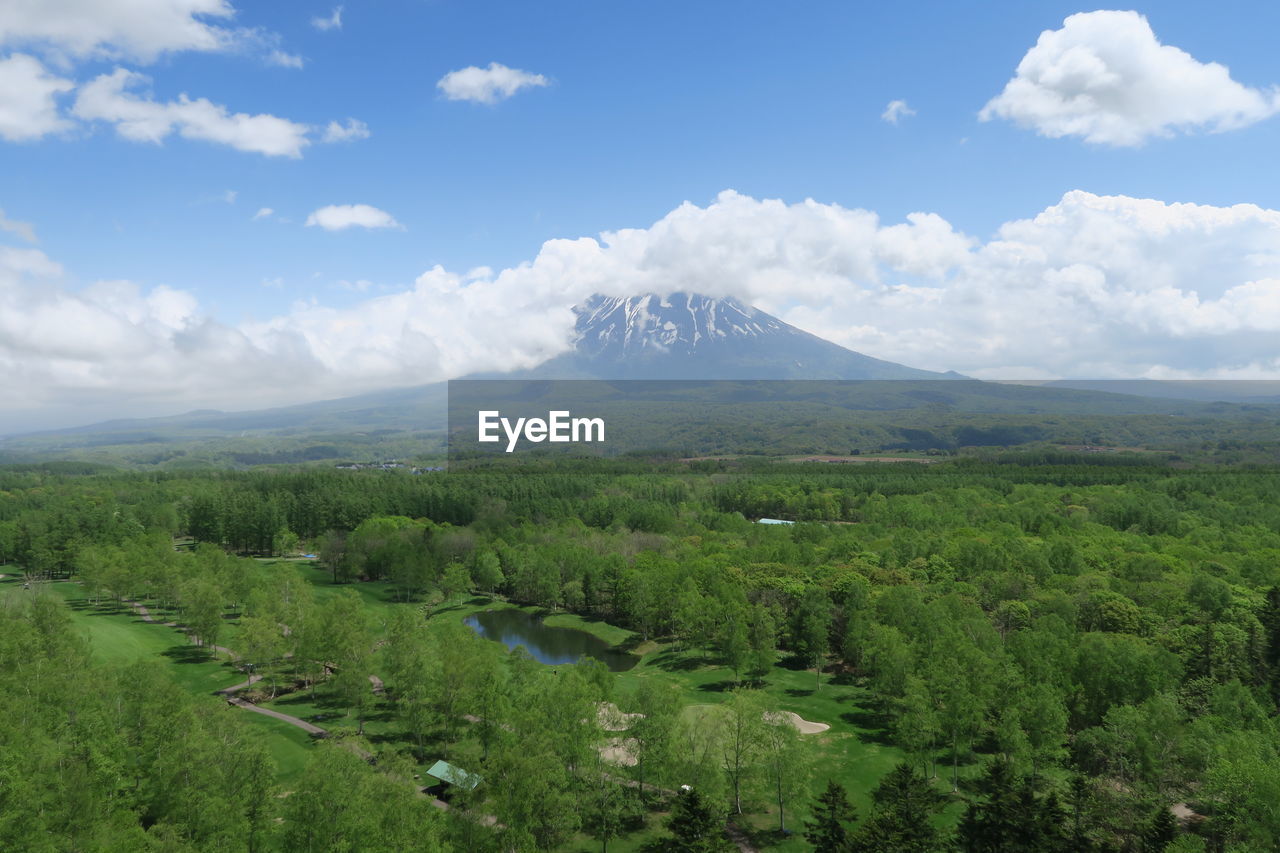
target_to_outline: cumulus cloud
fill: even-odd
[[[343,230],[353,227],[362,227],[368,229],[392,228],[396,229],[403,228],[391,214],[366,204],[330,205],[322,207],[312,212],[305,222],[305,226],[317,226],[329,231]]]
[[[1101,11],[1070,15],[1059,30],[1045,31],[1023,58],[1002,92],[983,107],[980,119],[1003,118],[1048,137],[1078,136],[1089,142],[1117,146],[1137,146],[1152,138],[1203,129],[1212,132],[1229,131],[1250,125],[1280,112],[1280,93],[1249,88],[1232,79],[1228,68],[1215,62],[1202,63],[1179,48],[1159,43],[1146,18],[1133,11]]]
[[[492,61],[487,68],[472,66],[449,72],[437,82],[437,88],[450,100],[463,100],[486,104],[494,104],[510,97],[522,89],[532,87],[546,87],[550,81],[543,75],[512,68]]]
[[[336,121],[330,121],[322,134],[322,141],[328,143],[344,142],[369,138],[371,134],[366,123],[356,119],[348,118],[344,124]]]
[[[881,115],[881,119],[891,124],[897,125],[901,118],[912,116],[916,114],[915,110],[909,107],[905,100],[891,100]]]
[[[321,31],[340,30],[342,27],[342,17],[343,7],[340,5],[335,7],[329,16],[317,16],[312,18],[310,23],[313,28]]]
[[[38,242],[33,226],[26,222],[17,221],[9,219],[5,216],[4,211],[0,208],[0,231],[12,233],[29,243],[34,243]]]
[[[135,141],[160,143],[174,132],[185,138],[224,144],[240,150],[272,156],[299,157],[308,143],[309,126],[268,114],[230,113],[227,109],[204,98],[192,99],[183,93],[176,101],[163,102],[131,91],[149,82],[146,76],[118,67],[113,73],[101,75],[80,88],[73,110],[73,115],[85,120],[99,120],[113,124],[121,137]]]
[[[231,48],[252,31],[228,27],[236,11],[227,0],[8,0],[0,5],[0,46],[28,45],[70,58],[128,58],[143,62],[153,61],[164,53],[180,51],[215,51]]]
[[[66,423],[127,404],[135,412],[201,407],[251,408],[423,383],[471,373],[533,366],[571,346],[574,321],[571,306],[595,292],[617,295],[684,290],[739,297],[807,330],[879,358],[988,378],[1280,378],[1280,212],[1249,205],[1219,207],[1073,192],[1029,218],[1008,222],[985,242],[966,236],[936,213],[914,213],[901,222],[884,223],[874,212],[809,201],[791,204],[726,191],[708,205],[683,204],[647,228],[622,229],[591,238],[549,240],[530,261],[498,271],[480,266],[464,274],[434,267],[397,292],[358,281],[345,287],[368,291],[356,304],[339,308],[306,301],[270,320],[235,325],[219,322],[183,291],[110,282],[70,291],[57,264],[37,250],[0,247],[0,395],[7,401],[0,434],[21,418],[67,411]]]
[[[0,139],[15,142],[33,141],[80,125],[74,119],[111,122],[123,138],[157,143],[173,133],[270,156],[298,157],[313,138],[326,143],[368,138],[368,126],[356,119],[315,127],[269,114],[234,113],[222,105],[183,94],[175,101],[162,102],[136,91],[150,79],[121,66],[80,86],[74,106],[68,114],[60,112],[57,97],[77,89],[77,83],[46,71],[46,64],[69,71],[79,63],[105,59],[128,59],[145,64],[173,52],[234,50],[259,56],[269,65],[302,69],[304,58],[282,49],[280,35],[260,28],[227,27],[236,12],[227,0],[9,0],[0,3],[0,48],[22,45],[40,54],[44,61],[24,52],[0,58]],[[340,23],[340,6],[332,19]]]
[[[267,55],[266,60],[268,64],[286,68],[299,69],[303,68],[304,64],[302,57],[279,49],[273,49]]]
[[[0,139],[26,142],[75,125],[59,112],[55,96],[75,89],[74,82],[47,73],[31,52],[65,73],[85,62],[107,59],[149,64],[168,54],[189,51],[234,51],[256,55],[269,65],[301,69],[304,59],[281,48],[281,36],[265,29],[233,26],[236,11],[228,0],[6,0],[0,3],[0,49],[18,47],[27,51],[0,60]],[[122,90],[146,79],[132,72],[119,68],[114,74],[101,76],[83,88],[76,117],[93,117],[115,122],[125,115],[128,126],[117,124],[122,135],[135,139],[140,125],[147,124],[146,140],[154,141],[176,129],[180,134],[267,154],[298,156],[309,127],[268,115],[229,114],[225,108],[202,99],[160,103],[138,98]]]
[[[59,114],[56,96],[74,89],[72,81],[51,75],[36,58],[23,54],[16,54],[0,60],[0,138],[13,142],[31,141],[68,128],[71,124]]]

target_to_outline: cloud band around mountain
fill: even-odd
[[[1073,192],[1034,216],[1006,223],[986,242],[964,235],[935,213],[914,213],[904,222],[885,225],[874,212],[809,201],[791,204],[724,191],[707,207],[684,203],[648,228],[625,229],[590,238],[549,240],[532,261],[496,272],[481,268],[464,275],[435,266],[410,286],[340,308],[304,302],[276,319],[233,325],[217,320],[184,291],[109,281],[73,292],[56,262],[34,248],[0,248],[0,386],[13,418],[68,409],[86,417],[93,399],[136,411],[201,407],[250,408],[423,383],[476,372],[533,366],[570,347],[574,318],[570,307],[590,295],[685,291],[738,296],[794,325],[869,355],[927,369],[952,369],[978,377],[1274,378],[1280,376],[1280,212],[1249,205],[1219,207]],[[357,217],[354,204],[330,224]]]

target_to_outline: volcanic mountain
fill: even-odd
[[[957,372],[933,373],[870,357],[809,334],[736,299],[677,292],[666,296],[648,294],[625,298],[594,296],[578,307],[572,349],[536,367],[515,372],[467,377],[515,379],[777,380],[802,379],[964,380]],[[176,442],[222,439],[238,449],[250,437],[363,436],[360,440],[444,427],[446,395],[444,382],[429,385],[369,392],[357,396],[264,410],[235,412],[198,411],[164,418],[136,418],[4,439],[0,444],[0,462],[8,451],[24,458],[106,447],[127,448],[132,456],[162,455]],[[958,411],[983,412],[1198,415],[1227,416],[1238,407],[1153,397],[1190,397],[1197,387],[1173,393],[1172,383],[1153,383],[1157,388],[1079,388],[1003,384],[970,380],[933,383],[892,382],[865,384],[858,388],[796,391],[811,397],[825,395],[828,403],[842,409],[896,411],[926,404]],[[339,449],[320,445],[302,447],[306,459],[330,458]],[[1205,389],[1203,400],[1224,400],[1222,389]]]
[[[934,379],[958,377],[955,373],[942,374],[912,368],[857,353],[799,329],[732,297],[716,298],[690,293],[674,293],[667,296],[648,294],[626,298],[595,295],[575,309],[577,316],[573,349],[536,367],[504,376],[515,378],[564,379],[794,379]]]

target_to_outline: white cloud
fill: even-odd
[[[72,125],[58,113],[56,96],[74,89],[74,82],[48,74],[39,60],[24,54],[17,54],[0,60],[0,138],[13,142],[33,141],[51,133],[67,129]]]
[[[1001,92],[981,109],[980,119],[1005,118],[1048,137],[1078,136],[1089,142],[1117,146],[1137,146],[1152,138],[1203,129],[1212,132],[1233,130],[1261,121],[1280,111],[1280,96],[1274,88],[1267,92],[1245,86],[1232,79],[1227,67],[1214,62],[1202,63],[1179,48],[1159,43],[1146,18],[1133,11],[1095,11],[1066,17],[1062,29],[1043,32],[1018,65],[1015,75]]]
[[[229,113],[227,108],[203,98],[193,100],[183,93],[176,101],[160,102],[148,96],[139,96],[129,91],[148,82],[145,76],[118,67],[113,73],[101,75],[80,88],[72,113],[83,120],[101,120],[114,124],[118,135],[130,140],[159,143],[175,132],[185,138],[224,144],[239,150],[273,156],[300,157],[303,148],[309,144],[309,126],[268,114]]]
[[[328,143],[344,142],[369,138],[371,134],[366,123],[349,117],[344,124],[331,120],[323,132],[322,141]]]
[[[338,30],[342,29],[342,18],[343,6],[339,5],[334,8],[332,12],[328,17],[318,16],[312,18],[310,23],[315,29],[323,31]]]
[[[330,232],[355,227],[362,227],[368,229],[395,228],[403,228],[389,213],[366,204],[353,205],[330,205],[322,207],[312,212],[305,222],[305,226],[318,226]]]
[[[46,50],[53,55],[77,58],[129,58],[144,62],[154,61],[161,54],[178,51],[217,51],[233,47],[253,32],[227,27],[236,12],[227,0],[5,0],[0,6],[0,46],[28,45]]]
[[[1063,377],[1280,378],[1280,212],[1247,205],[1218,207],[1074,192],[1032,217],[1006,223],[985,243],[965,236],[935,213],[914,213],[903,222],[885,223],[873,212],[808,201],[792,204],[724,192],[708,205],[682,204],[650,227],[618,230],[592,238],[550,240],[526,263],[499,270],[479,267],[463,274],[433,267],[402,290],[369,295],[342,309],[307,301],[268,321],[233,325],[216,321],[186,292],[111,281],[73,293],[63,284],[59,266],[36,249],[0,249],[0,433],[39,418],[67,423],[129,411],[153,413],[199,407],[248,408],[339,396],[379,388],[420,384],[474,372],[531,366],[568,348],[573,334],[572,305],[597,291],[615,295],[682,290],[737,296],[815,333],[876,357],[989,378]],[[359,279],[345,286],[358,292],[369,286]]]
[[[299,69],[303,68],[304,64],[303,58],[299,55],[293,54],[277,49],[273,49],[267,55],[266,60],[268,64],[286,68]]]
[[[492,61],[486,69],[472,66],[449,72],[437,82],[437,86],[448,100],[464,100],[486,104],[493,104],[510,97],[523,88],[548,86],[550,81],[544,76],[513,68]]]
[[[269,207],[262,207],[250,218],[253,220],[257,220],[270,217],[275,211]]]
[[[228,204],[234,204],[238,197],[238,191],[229,189],[225,191],[221,194],[221,199]]]
[[[157,143],[173,133],[271,156],[299,157],[314,133],[325,143],[368,137],[367,125],[354,119],[320,128],[267,114],[231,113],[225,106],[183,94],[176,101],[162,102],[133,91],[150,80],[138,73],[120,67],[81,86],[70,114],[60,113],[56,96],[76,90],[77,83],[49,73],[40,60],[24,52],[0,59],[0,139],[15,142],[29,141],[79,126],[73,119],[110,121],[123,138]],[[126,58],[146,64],[166,54],[185,51],[236,51],[260,56],[267,64],[300,70],[304,58],[281,48],[280,35],[261,28],[230,27],[236,12],[228,0],[0,0],[0,48],[22,45],[41,54],[44,62],[67,71],[86,61]],[[340,6],[331,20],[340,23]]]
[[[881,119],[891,124],[897,125],[901,118],[917,115],[916,111],[908,106],[906,100],[891,100],[881,115]]]
[[[38,242],[33,226],[28,223],[9,219],[5,216],[4,211],[0,208],[0,231],[12,233],[29,243],[34,243]]]

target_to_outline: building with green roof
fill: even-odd
[[[442,760],[438,760],[426,771],[428,776],[445,783],[468,791],[473,790],[483,780],[480,776],[469,773]]]

